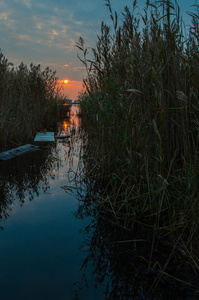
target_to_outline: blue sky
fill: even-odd
[[[52,69],[57,71],[57,74],[60,80],[66,78],[75,81],[81,81],[85,75],[84,67],[77,57],[78,49],[74,46],[81,35],[84,38],[88,46],[95,46],[97,39],[97,35],[100,31],[100,27],[101,21],[110,22],[109,13],[104,0],[55,0],[0,0],[0,47],[6,57],[17,66],[23,61],[27,66],[32,62],[36,64],[40,63],[42,68],[48,66]],[[121,14],[124,6],[132,6],[133,0],[111,0],[112,8]],[[178,0],[183,15],[186,11],[192,10],[191,5],[195,3],[195,0]],[[145,0],[138,0],[138,5],[142,6]]]

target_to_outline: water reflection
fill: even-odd
[[[47,143],[39,144],[40,148],[39,150],[30,152],[18,157],[5,161],[0,161],[0,219],[7,218],[12,210],[13,201],[18,200],[22,206],[26,198],[31,201],[42,192],[47,193],[50,187],[49,184],[49,180],[59,180],[61,175],[62,177],[64,171],[58,171],[65,166],[68,162],[70,167],[72,167],[74,163],[74,159],[78,158],[79,145],[74,146],[74,142],[78,140],[75,134],[71,134],[75,126],[79,125],[78,117],[76,114],[77,107],[73,107],[73,109],[67,110],[67,113],[63,114],[58,127],[57,132],[58,135],[64,135],[67,133],[71,135],[66,139],[57,140],[55,143]],[[65,173],[65,178],[68,176]]]
[[[6,162],[0,162],[1,173],[1,191],[3,198],[1,198],[1,225],[5,228],[0,233],[0,283],[1,299],[30,300],[40,299],[44,300],[65,299],[71,300],[75,297],[73,290],[76,283],[81,281],[79,269],[85,257],[84,253],[79,248],[81,236],[82,220],[77,220],[73,213],[78,209],[78,202],[73,196],[67,195],[61,187],[64,185],[73,185],[77,178],[77,169],[79,169],[79,151],[80,145],[77,134],[72,134],[75,130],[75,117],[71,113],[71,119],[65,116],[61,119],[58,135],[68,136],[70,137],[57,139],[56,144],[45,147],[37,151]],[[85,292],[90,296],[81,299],[104,299],[100,296],[94,297],[90,297],[91,289]],[[67,121],[67,129],[62,127]],[[100,295],[99,289],[96,295]],[[12,208],[12,213],[8,210]],[[2,217],[9,216],[7,219]]]
[[[58,162],[54,145],[41,150],[32,152],[22,156],[7,161],[1,162],[0,166],[1,168],[0,195],[1,202],[0,215],[8,216],[7,210],[10,205],[15,198],[19,199],[19,200],[22,205],[27,194],[30,201],[35,197],[33,196],[39,194],[38,190],[42,188],[45,193],[49,189],[48,183],[47,174],[54,168],[58,167]]]
[[[77,218],[84,219],[92,216],[90,224],[87,224],[83,232],[85,238],[81,248],[88,254],[82,266],[83,278],[84,283],[80,284],[76,291],[77,295],[81,296],[81,289],[86,286],[94,285],[96,289],[103,285],[105,293],[104,299],[175,299],[198,299],[198,277],[191,267],[188,263],[183,262],[183,254],[177,249],[173,249],[172,245],[166,240],[157,236],[151,231],[137,224],[133,230],[129,230],[111,221],[113,218],[110,211],[105,210],[95,198],[95,200],[87,194],[87,196],[82,198],[81,204],[76,215]],[[151,253],[152,241],[155,237],[155,247]],[[93,269],[92,277],[89,273],[91,265]],[[151,259],[151,267],[148,266]]]
[[[58,135],[67,135],[71,136],[65,139],[59,138],[56,143],[6,162],[0,162],[0,212],[1,218],[8,217],[12,208],[16,213],[6,220],[2,220],[2,224],[6,226],[6,230],[1,232],[0,239],[0,256],[1,260],[0,281],[1,299],[83,299],[174,299],[198,299],[193,286],[198,284],[188,264],[182,265],[183,254],[174,249],[163,239],[159,239],[151,257],[151,267],[148,269],[151,250],[151,242],[154,236],[152,231],[144,229],[140,226],[136,226],[134,230],[130,231],[114,223],[111,213],[103,207],[98,199],[91,195],[97,194],[98,188],[91,178],[83,180],[84,164],[79,159],[81,152],[77,128],[80,121],[71,112],[71,116],[64,116],[60,123]],[[17,210],[13,205],[18,201],[23,205],[23,209]],[[62,185],[66,186],[65,191],[76,196],[78,202],[64,192]],[[190,285],[183,283],[188,281]],[[179,278],[181,282],[174,279]],[[39,195],[39,200],[35,201]]]

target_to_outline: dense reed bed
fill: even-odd
[[[60,99],[62,98],[55,70],[54,72],[48,68],[43,71],[41,70],[40,65],[35,65],[31,64],[29,69],[23,62],[16,68],[14,68],[12,63],[8,62],[8,61],[0,49],[0,145],[13,144],[18,144],[32,140],[37,130],[40,130],[56,124],[59,108]]]
[[[82,112],[85,116],[84,123],[86,129],[87,141],[84,151],[86,175],[90,177],[95,183],[101,183],[103,205],[110,208],[116,221],[128,227],[133,228],[135,222],[140,222],[154,229],[171,240],[173,244],[180,247],[185,255],[192,257],[198,267],[199,231],[199,102],[199,27],[198,5],[194,5],[194,12],[189,14],[193,20],[190,26],[185,25],[180,15],[180,10],[176,1],[165,0],[157,1],[147,1],[144,9],[138,14],[139,1],[134,1],[132,8],[125,7],[121,18],[113,10],[109,0],[106,3],[114,26],[110,27],[102,22],[101,29],[95,49],[85,49],[82,37],[76,45],[84,54],[79,56],[87,70],[87,76],[84,81],[86,92],[79,97]]]

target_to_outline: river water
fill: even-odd
[[[78,169],[80,142],[70,138],[56,140],[55,144],[47,144],[37,151],[31,152],[7,161],[0,161],[0,195],[1,199],[0,206],[1,219],[0,244],[0,299],[4,300],[43,299],[85,299],[103,299],[102,290],[96,290],[93,285],[86,287],[81,267],[86,257],[82,244],[82,232],[90,218],[85,220],[79,219],[75,215],[80,204],[75,195],[67,193],[62,187],[66,185],[74,187],[74,180],[77,169]],[[70,117],[62,120],[59,135],[69,135],[78,125],[78,119],[75,115],[76,106],[72,106]],[[92,272],[92,267],[88,272]]]
[[[81,299],[79,300],[116,299],[145,299],[198,299],[198,275],[192,271],[192,266],[183,262],[182,253],[174,252],[172,245],[163,239],[156,238],[154,233],[135,225],[133,231],[118,225],[114,222],[110,211],[106,210],[89,191],[93,186],[92,179],[82,181],[83,175],[82,148],[83,144],[78,133],[80,122],[77,116],[78,106],[72,106],[71,113],[65,113],[58,128],[58,134],[67,137],[57,139],[55,143],[40,144],[39,150],[30,152],[15,158],[5,161],[0,161],[0,296],[1,300],[52,300],[56,299],[60,300]],[[156,240],[153,253],[151,252],[152,244]]]

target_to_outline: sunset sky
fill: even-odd
[[[105,4],[105,0],[55,0],[0,0],[0,47],[6,57],[11,62],[17,67],[22,61],[29,66],[32,61],[35,64],[41,64],[42,69],[48,66],[53,70],[56,70],[60,81],[67,79],[69,80],[64,89],[65,93],[70,99],[75,99],[82,86],[82,80],[85,75],[85,68],[77,57],[78,50],[75,45],[80,36],[84,38],[85,42],[88,47],[95,47],[97,36],[100,32],[100,26],[102,20],[110,24],[109,12]],[[124,6],[132,7],[133,0],[111,0],[112,8],[121,15]],[[184,16],[186,11],[194,11],[191,7],[195,2],[195,0],[178,0],[181,7],[181,12]],[[143,7],[144,0],[137,0],[141,11]]]

